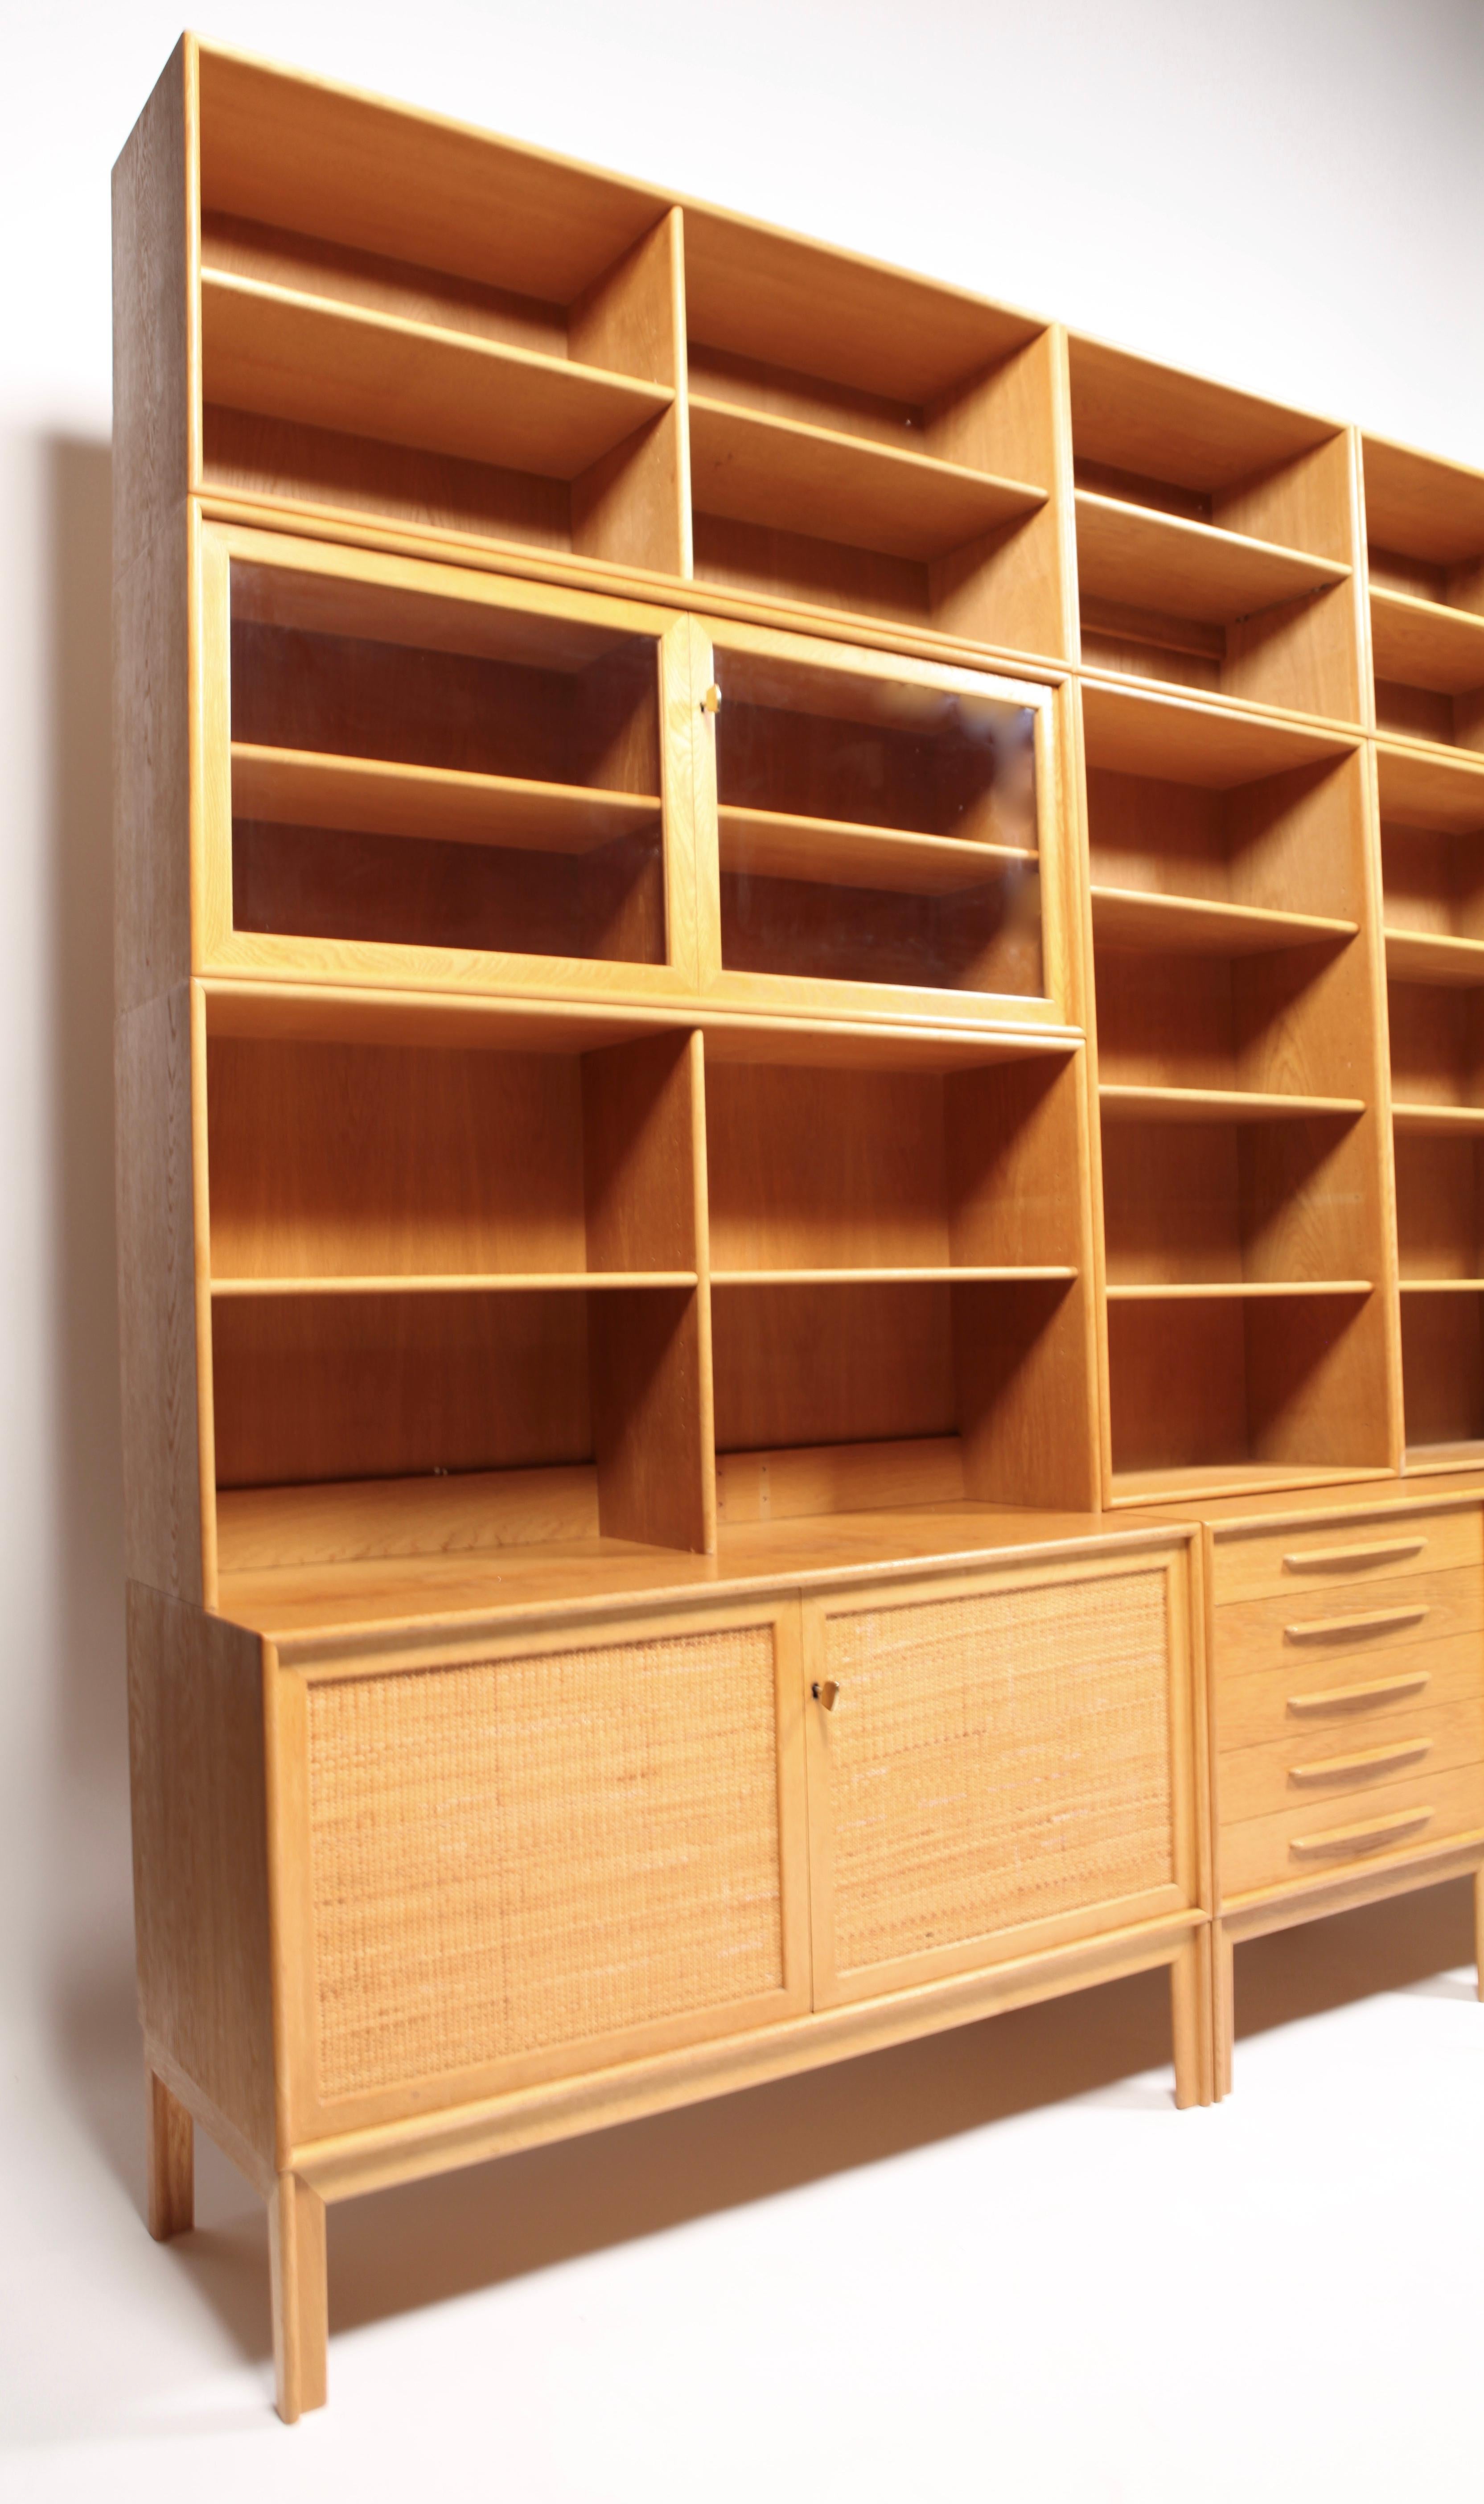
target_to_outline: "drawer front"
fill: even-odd
[[[1229,1676],[1219,1684],[1214,1741],[1222,1756],[1264,1743],[1294,1743],[1311,1734],[1339,1749],[1353,1733],[1356,1747],[1367,1744],[1363,1734],[1371,1724],[1399,1710],[1432,1709],[1484,1698],[1484,1637],[1468,1634],[1437,1641],[1388,1646],[1382,1657],[1341,1653],[1333,1657],[1308,1657],[1300,1647],[1277,1669],[1251,1676]]]
[[[1484,1509],[1476,1505],[1451,1509],[1395,1508],[1369,1515],[1324,1522],[1300,1515],[1277,1530],[1268,1529],[1246,1536],[1219,1530],[1213,1538],[1213,1597],[1218,1605],[1311,1592],[1329,1595],[1339,1607],[1339,1591],[1360,1590],[1379,1581],[1470,1566],[1484,1574]]]
[[[1349,1585],[1222,1606],[1215,1611],[1215,1667],[1219,1696],[1231,1682],[1272,1676],[1307,1685],[1321,1683],[1337,1661],[1363,1665],[1405,1647],[1455,1637],[1477,1637],[1484,1628],[1484,1575],[1472,1566],[1373,1582],[1362,1590]]]
[[[1220,1842],[1221,1887],[1225,1902],[1261,1889],[1341,1875],[1394,1856],[1419,1851],[1484,1828],[1484,1768],[1476,1763],[1454,1771],[1440,1770],[1382,1783],[1360,1798],[1316,1800],[1223,1827]]]
[[[1229,1825],[1293,1808],[1312,1808],[1315,1817],[1326,1817],[1331,1805],[1338,1822],[1342,1805],[1354,1796],[1364,1808],[1372,1791],[1396,1778],[1428,1776],[1484,1762],[1484,1698],[1476,1695],[1448,1704],[1430,1703],[1393,1708],[1368,1717],[1364,1728],[1297,1724],[1281,1738],[1223,1754],[1219,1775],[1219,1802],[1224,1835]]]
[[[304,2013],[314,2046],[315,2121],[440,2103],[777,2018],[809,2000],[796,1610],[781,1618],[620,1640],[595,1633],[571,1648],[382,1674],[315,1678],[302,1690],[307,1881]]]
[[[995,1961],[997,1936],[1064,1924],[1069,1934],[1110,1926],[1092,1908],[1153,1897],[1163,1910],[1191,1899],[1189,1832],[1189,1659],[1184,1559],[1140,1559],[1140,1569],[907,1596],[893,1603],[818,1603],[805,1609],[806,1673],[833,1704],[808,1706],[815,1998],[846,2000]]]

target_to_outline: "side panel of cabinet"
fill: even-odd
[[[864,1999],[1178,1910],[1198,1900],[1200,1858],[1189,1560],[1185,1546],[1107,1562],[1043,1566],[805,1603],[804,1636],[816,2006]]]
[[[296,2142],[765,2026],[810,2005],[798,1604],[787,1601],[620,1627],[600,1623],[501,1639],[467,1659],[385,1669],[373,1663],[274,1673],[275,1884],[284,1948],[280,2027],[292,2134]]]

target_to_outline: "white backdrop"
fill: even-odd
[[[0,1662],[0,2018],[16,2112],[0,2141],[20,2175],[5,2196],[15,2316],[16,2494],[99,2492],[99,2445],[127,2437],[107,2485],[251,2493],[291,2455],[263,2451],[264,2330],[253,2218],[208,2160],[194,2264],[152,2254],[128,2207],[138,2191],[121,1618],[117,1366],[113,1275],[108,698],[109,169],[180,28],[170,6],[6,3],[0,10],[4,293],[0,343],[0,1449],[6,1645]],[[1484,466],[1484,0],[922,0],[539,2],[221,1],[202,32],[863,249],[1192,366]],[[467,2491],[589,2497],[718,2493],[782,2407],[777,2354],[750,2357],[762,2387],[714,2386],[726,2424],[654,2447],[648,2421],[561,2467],[534,2417]],[[954,2105],[957,2051],[925,2068],[855,2066],[854,2082],[768,2107],[796,2154],[751,2185],[780,2195],[763,2269],[788,2276],[789,2181],[818,2200],[836,2116],[853,2096],[860,2156],[912,2147],[914,2130],[880,2118],[906,2096],[949,2098],[923,2133],[949,2140],[938,2193],[949,2237],[965,2184],[950,2164],[984,2083]],[[339,2318],[388,2342],[384,2408],[415,2345],[409,2306],[466,2315],[488,2276],[542,2287],[562,2239],[489,2270],[458,2227],[476,2189],[401,2211],[406,2284],[363,2292]],[[1094,2057],[1077,2016],[1049,2012],[1014,2038],[1053,2098],[1160,2060],[1158,2009],[1136,1990],[1118,2004]],[[915,2400],[902,2427],[853,2459],[850,2492],[948,2491],[962,2424]],[[610,2216],[608,2301],[639,2344],[674,2288],[633,2240],[688,2208],[666,2194]],[[1357,1970],[1370,1981],[1421,1976],[1464,1953],[1456,1901],[1373,1924]],[[1136,2409],[1130,2481],[1100,2435],[1066,2492],[1163,2494],[1160,2446]],[[535,2314],[501,2313],[507,2369],[530,2339],[541,2364],[501,2389],[506,2413],[538,2386],[557,2420],[571,2417]],[[706,2169],[728,2141],[676,2122],[624,2164],[697,2171],[693,2209],[707,2215]],[[605,2204],[602,2152],[512,2179],[512,2200]],[[887,2163],[848,2178],[860,2205],[835,2225],[869,2252],[902,2179]],[[764,2471],[784,2501],[851,2452],[787,2452]],[[1346,1994],[1270,1960],[1274,2007]],[[354,2455],[363,2494],[407,2462],[376,2417],[389,2449]],[[1180,2200],[1182,2173],[1157,2157],[1147,2197]],[[1351,2493],[1383,2475],[1384,2446],[1357,2452]],[[1038,2474],[995,2492],[1062,2493],[1044,2452]],[[331,2244],[374,2278],[374,2243]],[[1130,2221],[1103,2213],[1110,2264]],[[298,2444],[353,2443],[349,2421]],[[722,2276],[747,2265],[722,2243]]]

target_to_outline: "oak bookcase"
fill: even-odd
[[[1229,2083],[1232,1946],[1253,1932],[1484,1865],[1484,476],[1161,367],[972,296],[183,38],[116,168],[117,996],[129,1655],[140,1991],[149,2087],[152,2231],[189,2226],[198,2122],[269,2202],[279,2408],[291,2418],[326,2395],[325,2202],[1153,1966],[1170,1970],[1178,2103],[1207,2102]]]

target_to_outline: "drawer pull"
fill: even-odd
[[[1308,1837],[1294,1837],[1290,1844],[1291,1853],[1296,1858],[1348,1857],[1355,1854],[1380,1849],[1428,1825],[1435,1814],[1432,1808],[1424,1808],[1414,1812],[1398,1813],[1367,1823]]]
[[[1292,1695],[1287,1700],[1287,1712],[1296,1715],[1318,1715],[1364,1710],[1386,1702],[1422,1693],[1430,1682],[1430,1673],[1418,1672],[1335,1688]]]
[[[1284,1627],[1285,1640],[1296,1643],[1328,1641],[1380,1633],[1419,1623],[1429,1612],[1426,1604],[1359,1613],[1295,1622]]]
[[[1357,1753],[1290,1768],[1290,1781],[1296,1785],[1324,1784],[1417,1762],[1431,1751],[1432,1742],[1425,1739]]]
[[[1423,1552],[1427,1545],[1425,1537],[1406,1537],[1350,1544],[1284,1554],[1284,1569],[1292,1572],[1322,1571],[1353,1564],[1370,1564],[1415,1556]]]

